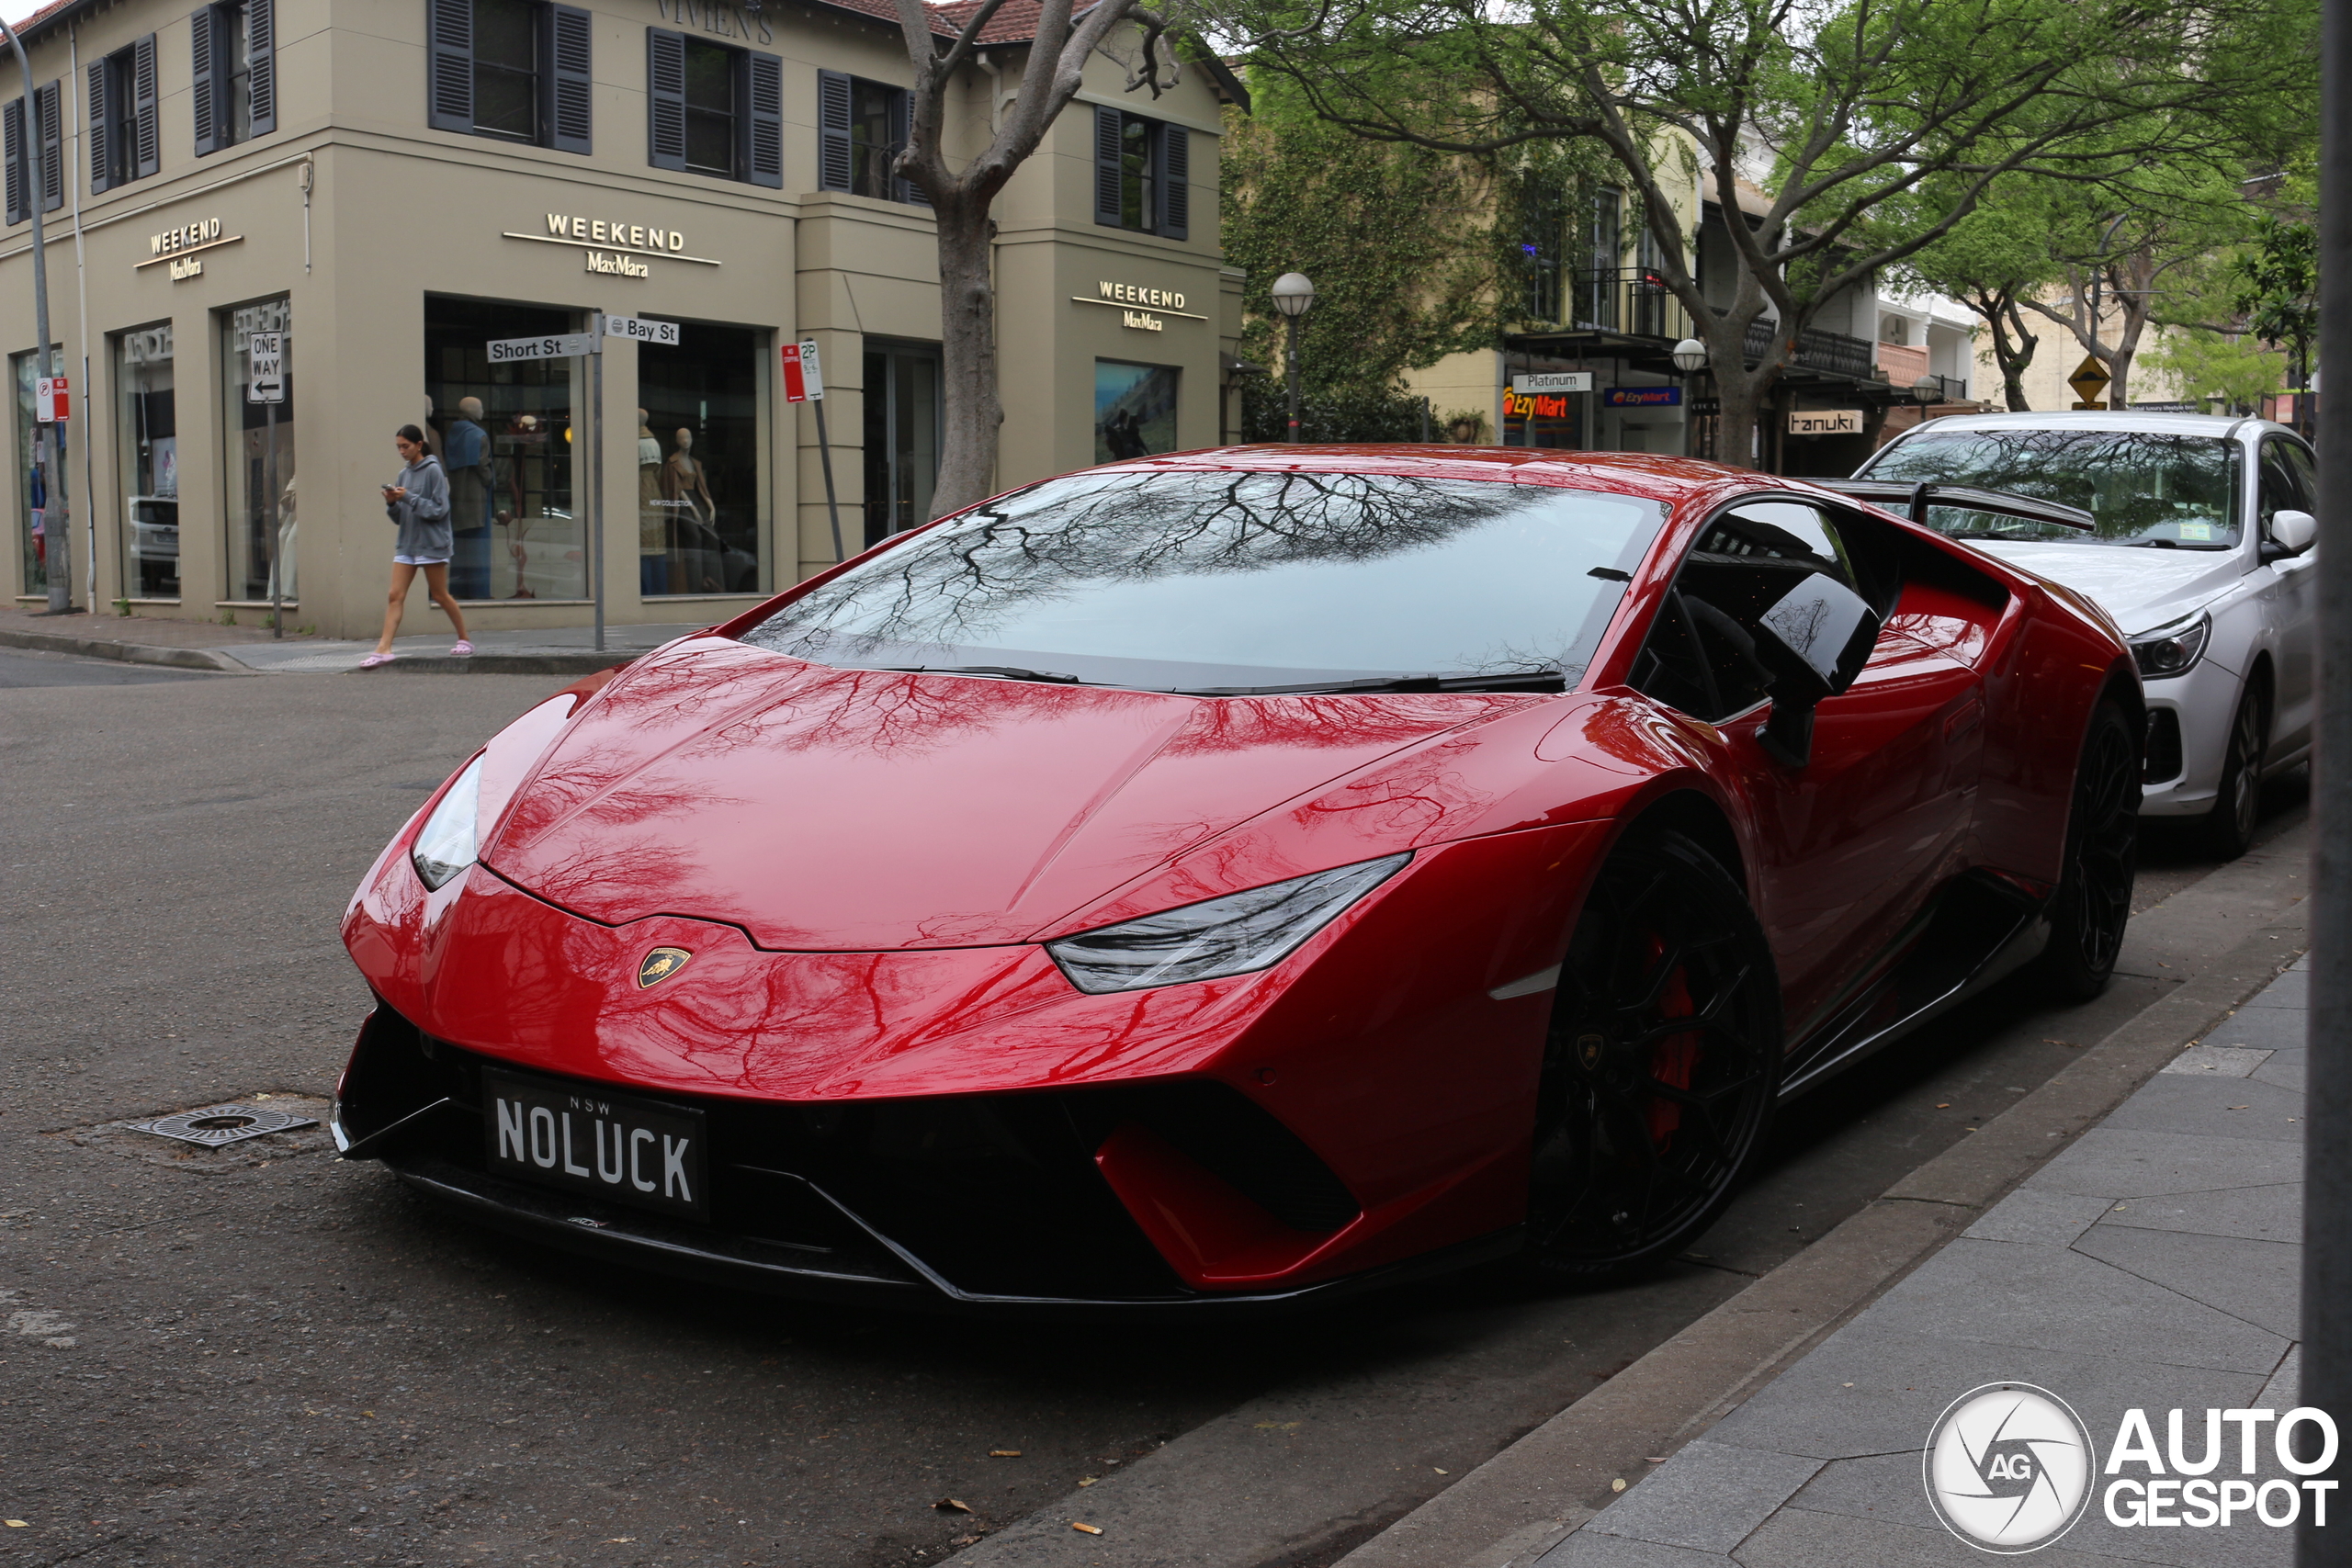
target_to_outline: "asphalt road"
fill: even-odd
[[[477,739],[561,682],[524,678],[214,677],[0,654],[13,822],[0,846],[0,941],[12,980],[0,1021],[0,1564],[204,1562],[667,1564],[909,1568],[941,1557],[1210,1421],[1234,1417],[1238,1444],[1280,1442],[1311,1481],[1305,1502],[1233,1491],[1203,1502],[1203,1561],[1246,1568],[1324,1565],[1797,1249],[2068,1060],[2070,1052],[2172,983],[2154,971],[2124,976],[2099,1002],[2053,1012],[2019,989],[1996,992],[1781,1119],[1765,1174],[1689,1258],[1650,1280],[1604,1292],[1544,1294],[1481,1276],[1305,1323],[1183,1330],[1035,1328],[789,1305],[607,1270],[501,1240],[426,1211],[374,1166],[334,1163],[314,1130],[218,1151],[189,1150],[106,1124],[237,1099],[312,1111],[327,1094],[367,998],[334,935],[344,900],[383,841]],[[2184,845],[2159,840],[2141,887],[2143,908],[2210,870]],[[2276,792],[2268,832],[2291,829],[2303,810],[2293,784]]]

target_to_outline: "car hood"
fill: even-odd
[[[1191,846],[1386,754],[1530,701],[1526,696],[1455,694],[1201,699],[1125,690],[821,667],[714,637],[678,643],[632,666],[606,687],[549,748],[483,841],[482,863],[515,886],[594,920],[613,925],[662,914],[729,922],[764,949],[847,952],[1018,943]]]
[[[2239,551],[2176,550],[2109,545],[1969,540],[1968,545],[1999,559],[2085,593],[2104,609],[2128,635],[2136,635],[2180,618],[2224,590],[2245,574]]]

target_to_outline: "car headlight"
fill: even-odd
[[[2211,629],[2211,616],[2202,613],[2129,639],[2129,645],[2143,679],[2168,678],[2185,673],[2198,662],[2208,643]]]
[[[429,890],[438,890],[477,860],[477,832],[481,761],[479,757],[468,766],[442,797],[414,840],[410,858],[417,874]]]
[[[1277,963],[1411,859],[1408,852],[1221,897],[1050,942],[1045,947],[1077,989],[1097,994],[1158,987],[1251,972]]]

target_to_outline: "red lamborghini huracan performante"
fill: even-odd
[[[2139,791],[2140,685],[2117,630],[2076,595],[1827,490],[1694,461],[1523,450],[1294,446],[1130,461],[1041,482],[888,542],[742,615],[538,705],[493,739],[395,837],[352,900],[343,935],[377,998],[338,1089],[343,1150],[492,1225],[620,1261],[781,1291],[929,1303],[1194,1313],[1309,1301],[1510,1252],[1554,1278],[1604,1276],[1685,1247],[1726,1203],[1778,1104],[2020,967],[2076,996],[2106,983],[2128,918]]]

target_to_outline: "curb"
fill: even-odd
[[[1825,1236],[1340,1560],[1335,1568],[1524,1568],[1592,1517],[1622,1483],[1720,1420],[1961,1233],[1996,1202],[2298,958],[2308,916],[2298,900],[2191,980],[2149,1005],[1974,1134],[1922,1165]]]
[[[0,628],[0,646],[137,663],[220,672],[249,674],[256,672],[217,649],[141,645],[99,638]]]
[[[403,655],[386,665],[364,671],[355,669],[344,673],[377,675],[385,673],[456,674],[584,675],[616,668],[633,661],[641,655],[616,650],[604,652],[531,654],[477,653],[464,657]]]

